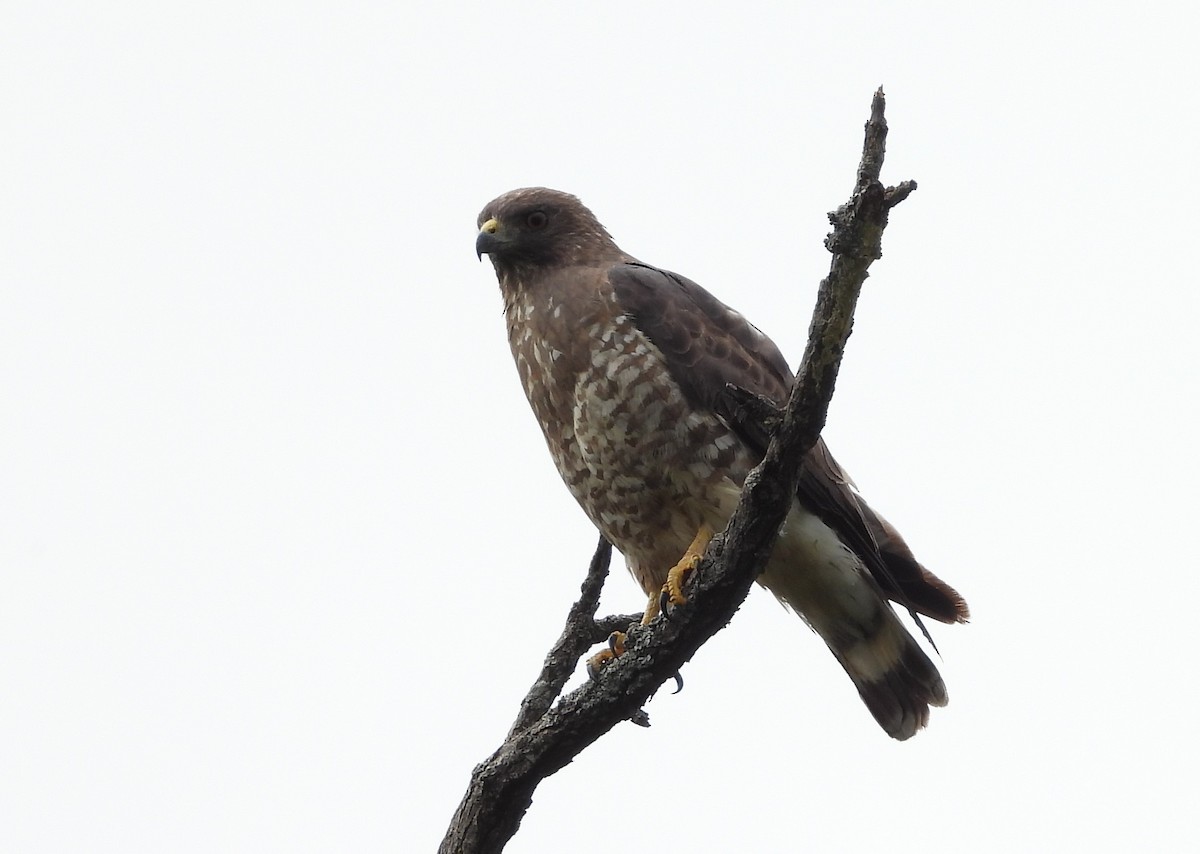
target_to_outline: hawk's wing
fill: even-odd
[[[622,310],[662,352],[671,375],[693,406],[718,413],[761,458],[769,435],[765,429],[752,429],[732,416],[726,386],[731,383],[783,406],[795,378],[777,345],[742,316],[686,277],[636,262],[611,266],[608,275]],[[887,596],[911,610],[945,622],[963,621],[968,615],[965,601],[951,588],[919,564],[896,530],[866,504],[820,438],[802,462],[797,494],[802,505],[828,525],[858,555]]]
[[[737,312],[727,306],[696,283],[680,275],[639,263],[626,263],[610,267],[608,276],[621,308],[665,356],[672,377],[680,386],[692,405],[712,411],[721,407],[726,383],[733,383],[780,403],[786,398],[794,377],[782,354],[772,341]]]

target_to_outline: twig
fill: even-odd
[[[613,631],[626,629],[641,618],[640,614],[615,615],[598,619],[594,617],[603,585],[609,570],[612,548],[610,543],[601,535],[582,586],[580,599],[574,603],[569,611],[563,631],[545,658],[542,669],[520,706],[520,711],[506,738],[511,737],[545,714],[562,691],[583,654],[591,647],[606,640]]]
[[[545,658],[541,672],[521,704],[519,714],[508,734],[509,739],[546,713],[559,695],[574,670],[579,659],[589,647],[597,643],[594,617],[604,582],[608,574],[611,558],[612,545],[601,535],[581,589],[581,595],[569,611],[563,631]]]

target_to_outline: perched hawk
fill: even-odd
[[[632,574],[648,595],[647,620],[658,612],[659,591],[668,583],[672,600],[682,601],[678,575],[697,561],[713,531],[723,530],[738,500],[745,477],[766,451],[761,441],[722,415],[727,382],[784,404],[794,377],[776,345],[745,319],[691,280],[643,263],[622,251],[595,217],[575,196],[543,188],[512,190],[489,203],[478,217],[477,254],[489,254],[499,280],[511,349],[525,391],[562,478],[593,523],[623,553]],[[907,739],[928,722],[929,706],[947,703],[947,691],[935,666],[894,614],[889,599],[918,614],[948,623],[965,622],[970,613],[962,596],[919,564],[897,531],[864,501],[822,441],[806,457],[795,502],[760,582],[819,633],[856,686],[869,711],[892,738]]]

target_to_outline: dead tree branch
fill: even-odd
[[[644,703],[694,655],[701,645],[730,621],[766,563],[793,499],[801,459],[815,443],[824,424],[859,294],[870,264],[881,255],[881,238],[890,210],[917,187],[912,181],[886,189],[879,181],[885,150],[884,96],[881,88],[875,93],[852,198],[829,216],[834,227],[825,244],[833,254],[830,273],[820,284],[806,350],[789,400],[781,415],[732,390],[731,397],[771,440],[762,463],[748,475],[739,505],[724,533],[714,539],[689,591],[689,603],[667,619],[630,630],[625,653],[605,668],[599,681],[590,682],[554,702],[586,649],[615,625],[636,619],[632,616],[595,621],[594,615],[612,551],[602,538],[576,604],[503,745],[473,771],[468,788],[439,849],[442,854],[494,854],[516,833],[538,783],[561,768],[615,725],[638,714]]]

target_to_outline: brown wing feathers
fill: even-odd
[[[864,510],[864,517],[871,530],[881,556],[893,581],[898,585],[901,596],[895,600],[918,612],[945,623],[966,622],[971,615],[964,599],[956,590],[936,576],[919,563],[899,533],[888,521],[871,510],[862,499],[857,497]]]
[[[723,396],[726,383],[733,383],[779,401],[785,396],[793,378],[786,362],[771,340],[693,281],[679,275],[638,263],[617,265],[609,269],[609,278],[620,304],[638,326],[664,354],[673,377],[693,404],[709,409],[715,408]]]
[[[782,405],[794,378],[782,354],[767,336],[692,280],[637,262],[612,266],[607,272],[621,306],[663,354],[672,376],[692,403],[728,415],[730,404],[725,388],[728,382]],[[945,622],[963,622],[970,616],[964,599],[952,588],[919,564],[896,530],[853,490],[846,475],[820,439],[804,460],[797,495],[802,504],[829,525],[862,560],[887,596],[910,610],[925,636],[930,637],[916,614]],[[734,419],[727,419],[746,444],[762,455],[769,432]]]

